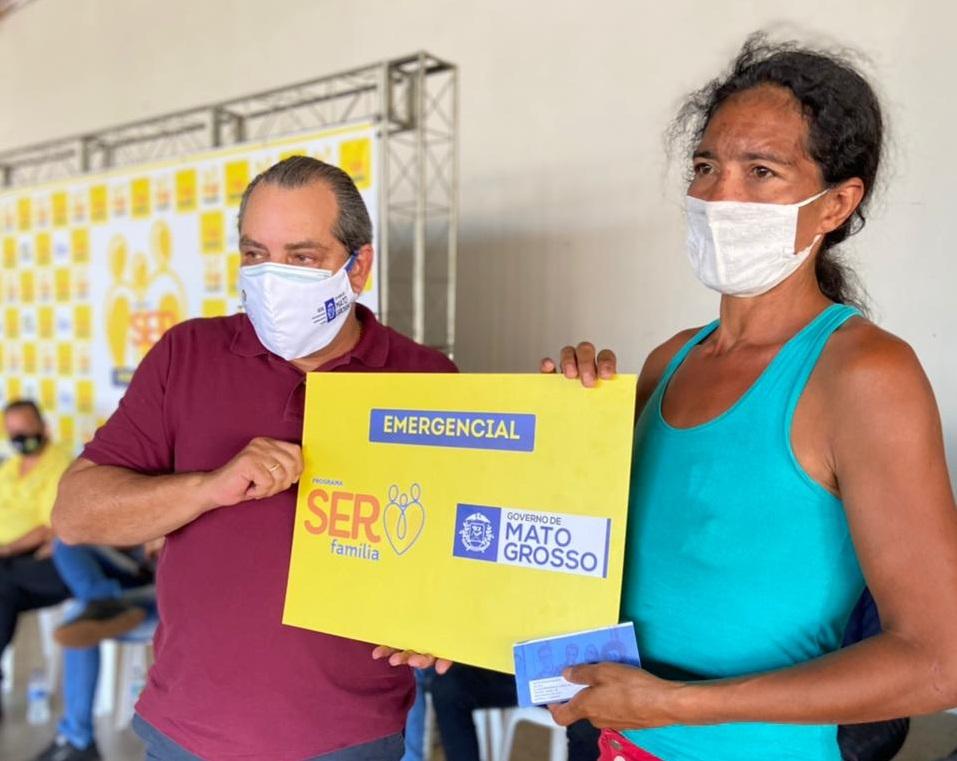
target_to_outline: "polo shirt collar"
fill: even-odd
[[[389,332],[376,318],[372,311],[358,302],[355,306],[357,316],[361,324],[362,330],[359,342],[347,353],[331,360],[318,369],[327,370],[355,361],[371,368],[380,368],[385,366],[389,350]],[[230,347],[231,351],[240,356],[251,357],[271,354],[260,341],[247,315],[240,313]]]

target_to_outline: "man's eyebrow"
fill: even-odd
[[[240,246],[244,246],[265,249],[266,247],[262,244],[252,239],[247,236],[243,235],[240,239]]]
[[[710,150],[705,150],[699,149],[694,151],[693,158],[702,158],[713,159],[717,156]]]
[[[297,241],[287,244],[283,247],[286,251],[309,250],[315,249],[323,251],[327,250],[328,247],[319,242],[319,241],[306,239],[308,240]]]

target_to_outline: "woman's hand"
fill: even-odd
[[[579,378],[584,387],[594,387],[597,379],[611,379],[617,371],[617,358],[613,351],[606,349],[601,350],[596,356],[595,346],[589,342],[581,342],[576,347],[566,346],[561,350],[559,364],[547,357],[540,362],[540,373],[553,373],[560,369],[561,373],[568,379]]]
[[[395,666],[406,665],[416,668],[422,669],[434,666],[439,675],[445,674],[453,664],[451,660],[443,659],[409,650],[401,650],[394,648],[380,645],[373,650],[372,657],[377,660],[387,657],[390,665]]]
[[[686,685],[660,679],[641,669],[614,663],[576,666],[565,670],[564,675],[569,682],[588,685],[566,704],[548,706],[557,724],[567,726],[581,719],[587,719],[597,728],[622,729],[643,729],[680,723],[674,709],[679,691]]]

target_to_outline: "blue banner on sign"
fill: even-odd
[[[413,445],[530,452],[534,451],[536,418],[531,414],[382,409],[372,409],[370,417],[370,442]]]

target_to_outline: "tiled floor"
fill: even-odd
[[[48,744],[53,737],[55,718],[48,726],[30,726],[25,720],[25,685],[28,673],[35,667],[42,665],[42,658],[38,649],[36,622],[34,616],[24,616],[16,639],[16,688],[14,693],[5,697],[5,718],[0,730],[0,761],[28,761]],[[957,747],[957,716],[937,715],[914,720],[907,743],[895,761],[933,761]],[[97,723],[98,739],[103,758],[109,761],[142,761],[142,750],[140,743],[130,730],[115,731],[112,726],[112,717],[106,717]],[[519,731],[512,761],[545,761],[547,757],[547,731],[540,728],[524,727]],[[441,750],[437,748],[431,761],[444,761]],[[53,707],[54,716],[59,708],[59,701],[55,701]]]

